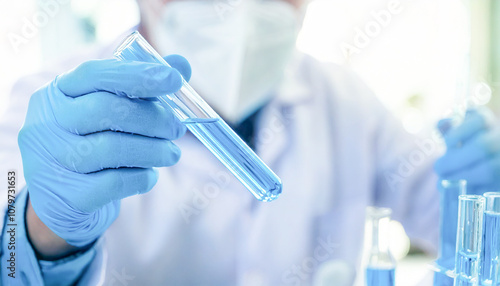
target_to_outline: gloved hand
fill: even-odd
[[[190,66],[182,56],[170,56],[165,59],[175,68],[171,68],[158,64],[134,62],[121,62],[116,59],[88,61],[75,69],[59,76],[53,81],[35,92],[31,97],[25,122],[19,134],[18,141],[22,156],[24,171],[31,203],[36,214],[52,231],[72,245],[81,247],[89,244],[101,235],[117,217],[120,209],[120,200],[126,197],[147,192],[156,184],[159,175],[152,167],[171,166],[179,160],[180,150],[171,141],[185,134],[185,128],[174,116],[171,110],[165,109],[154,97],[177,91],[181,86],[180,70],[188,81],[190,74]]]
[[[462,179],[467,180],[467,188],[473,192],[481,190],[488,190],[492,191],[500,188],[500,128],[491,126],[491,119],[489,119],[487,113],[476,110],[468,110],[462,123],[456,127],[450,127],[450,119],[441,120],[438,124],[438,128],[442,131],[447,148],[445,155],[438,159],[435,165],[435,169],[438,175],[443,179],[455,180]]]

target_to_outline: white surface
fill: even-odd
[[[402,260],[398,262],[396,273],[396,286],[432,286],[433,278],[433,273],[430,269],[429,266],[433,260],[430,257],[418,255],[419,256],[408,256]]]

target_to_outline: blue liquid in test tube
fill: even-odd
[[[368,267],[366,270],[366,277],[367,285],[375,285],[386,286],[395,285],[395,270],[394,268],[386,269],[374,268]]]
[[[486,200],[484,216],[484,222],[482,244],[480,272],[480,277],[481,285],[485,285],[500,286],[500,279],[499,266],[500,254],[500,193],[489,192],[484,194]]]
[[[230,128],[222,119],[213,120],[199,119],[192,119],[184,121],[187,127],[216,157],[239,178],[242,183],[253,192],[256,197],[264,201],[269,201],[275,199],[281,190],[281,184],[279,180],[255,154]],[[256,190],[255,194],[252,190]]]
[[[278,197],[282,189],[282,183],[276,175],[253,151],[196,92],[183,78],[183,85],[178,92],[158,97],[160,102],[164,107],[172,110],[174,114],[239,180],[259,201],[272,201]],[[134,32],[121,44],[114,54],[117,59],[124,61],[139,61],[163,64],[169,66],[167,62],[160,56],[138,32]],[[142,88],[149,88],[146,84]],[[154,74],[151,79],[154,80]]]
[[[463,251],[459,251],[456,255],[456,259],[457,275],[454,285],[458,286],[459,285],[467,286],[478,285],[477,277],[478,273],[477,273],[479,265],[479,253],[472,253]]]
[[[461,195],[459,198],[459,208],[458,225],[455,266],[455,276],[454,286],[477,286],[479,281],[479,261],[481,249],[484,208],[485,197],[474,195]]]
[[[367,238],[370,241],[367,253],[367,265],[365,271],[365,280],[367,286],[395,286],[395,272],[396,262],[389,249],[390,240],[389,225],[390,221],[391,209],[387,208],[368,207],[366,211]]]
[[[485,212],[484,218],[485,222],[485,227],[483,239],[483,244],[481,271],[481,279],[482,285],[491,285],[496,286],[500,285],[498,279],[498,271],[500,248],[499,244],[500,244],[500,213],[493,213]]]

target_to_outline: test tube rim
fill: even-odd
[[[459,198],[459,200],[466,201],[483,202],[483,203],[485,202],[485,198],[481,195],[460,195]]]
[[[483,194],[483,196],[485,199],[485,208],[484,206],[485,212],[492,214],[496,214],[500,213],[500,210],[498,210],[498,205],[495,206],[494,202],[490,201],[492,200],[497,201],[495,200],[500,200],[500,192],[487,192]]]
[[[134,31],[121,42],[115,50],[114,49],[113,55],[116,56],[120,57],[120,56],[124,49],[126,49],[130,44],[131,43],[135,41],[139,38],[140,34],[138,31]]]
[[[490,198],[491,199],[495,200],[500,199],[500,192],[487,192],[483,194],[484,199],[485,197],[486,203],[487,205]]]
[[[390,217],[392,214],[392,209],[384,207],[382,207],[368,206],[366,209],[366,214],[368,218],[381,218]]]
[[[140,46],[148,52],[153,55],[163,64],[169,66],[167,67],[171,67],[170,64],[163,59],[158,53],[145,39],[140,33],[139,31],[134,31],[128,36],[124,39],[122,43],[118,46],[112,54],[116,57],[121,57],[121,53],[133,42],[135,41],[139,43]]]
[[[500,192],[487,192],[482,195],[486,198],[491,197],[500,197]]]

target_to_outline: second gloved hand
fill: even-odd
[[[435,169],[438,175],[443,179],[455,180],[462,179],[467,181],[468,188],[471,192],[486,190],[494,191],[500,187],[500,130],[498,126],[492,127],[486,115],[476,110],[468,110],[463,121],[459,126],[451,128],[443,134],[447,148],[445,155],[438,159],[435,165]],[[442,127],[450,121],[440,121],[440,130],[447,129]]]
[[[166,109],[152,98],[177,91],[181,86],[181,76],[178,70],[183,71],[187,81],[190,75],[190,67],[186,60],[178,55],[165,58],[176,69],[157,64],[134,62],[122,62],[112,59],[86,62],[75,69],[60,76],[34,93],[31,98],[25,122],[18,139],[23,161],[23,166],[31,203],[36,214],[51,230],[70,244],[80,247],[89,244],[99,237],[118,216],[121,198],[147,192],[156,184],[158,175],[153,167],[171,166],[179,160],[180,150],[171,141],[185,134],[185,128],[174,116],[171,110]]]

